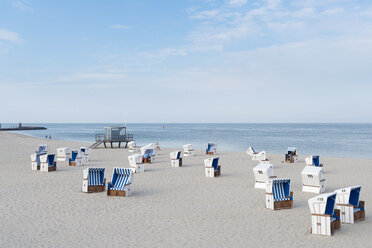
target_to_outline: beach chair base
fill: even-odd
[[[353,210],[357,209],[352,205],[344,204],[336,204],[336,209],[340,210],[341,214],[340,215],[341,223],[346,224],[353,224],[364,220],[365,218],[365,209],[364,211],[365,202],[363,201],[358,202],[363,209],[360,210],[356,212]]]
[[[141,173],[145,171],[145,167],[144,164],[142,164],[136,163],[136,166],[134,167],[131,166],[131,168],[134,174],[135,173]]]
[[[328,215],[312,214],[312,226],[310,229],[310,233],[316,235],[327,236],[331,236],[333,235],[335,231],[339,230],[341,227],[341,223],[340,219],[333,220],[331,223],[331,219],[333,216]],[[340,215],[340,211],[336,209],[335,210],[335,214],[339,219]]]
[[[40,170],[40,165],[37,165],[37,162],[32,162],[32,170],[36,170],[34,171]]]
[[[184,152],[184,155],[182,155],[186,157],[189,156],[194,156],[194,152],[189,152],[191,151],[187,152]]]
[[[171,167],[181,167],[182,165],[182,158],[178,159],[171,159]]]
[[[106,191],[106,186],[104,185],[97,185],[93,186],[88,186],[87,193],[91,193],[102,192]]]
[[[41,166],[40,171],[45,172],[57,171],[56,170],[57,167],[55,166],[50,166],[46,168],[42,168]]]
[[[107,195],[110,196],[128,197],[131,195],[131,189],[130,185],[126,185],[125,188],[125,190],[113,190],[109,189],[107,192]]]
[[[206,152],[206,155],[215,155],[215,152]]]
[[[272,194],[266,194],[266,208],[274,210],[290,209],[293,208],[294,205],[293,200],[293,193],[291,190],[290,195],[292,199],[292,201],[289,197],[288,200],[280,201],[275,201],[272,203],[269,201],[273,201],[273,197]]]
[[[152,159],[150,158],[144,158],[143,161],[143,163],[150,163],[151,164],[152,163]]]
[[[303,185],[302,192],[306,192],[319,194],[325,192],[326,188],[325,185],[325,181],[323,181],[325,180],[321,181],[320,186]]]
[[[218,166],[218,170],[215,170],[214,167],[205,167],[205,176],[208,177],[216,177],[220,176],[221,172],[221,166]]]

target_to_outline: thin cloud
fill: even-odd
[[[19,34],[15,32],[7,30],[8,29],[0,29],[0,40],[12,43],[21,43],[23,41]]]
[[[33,11],[33,8],[31,6],[29,1],[25,0],[13,0],[11,3],[12,6],[17,9],[25,12],[29,11]]]
[[[131,27],[126,25],[116,24],[111,24],[109,27],[113,29],[130,29]]]

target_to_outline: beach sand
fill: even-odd
[[[88,167],[105,167],[107,181],[111,181],[113,167],[129,167],[127,156],[131,154],[127,149],[92,149],[91,160],[84,167],[71,167],[58,165],[56,172],[44,173],[31,170],[30,156],[37,148],[39,144],[48,144],[50,152],[55,152],[58,147],[67,146],[74,149],[90,145],[86,143],[39,139],[12,133],[1,132],[0,137],[0,247],[174,247],[371,247],[372,241],[370,234],[372,227],[369,204],[372,204],[372,159],[321,158],[324,168],[328,192],[347,186],[362,185],[360,200],[366,200],[366,220],[356,224],[342,224],[341,229],[331,237],[326,237],[310,234],[311,217],[307,201],[316,194],[301,192],[301,171],[305,165],[304,156],[300,156],[300,162],[296,164],[283,164],[283,155],[267,155],[274,167],[274,174],[279,177],[287,177],[292,179],[291,187],[294,194],[294,209],[275,211],[265,208],[265,190],[254,189],[254,178],[252,170],[258,161],[251,161],[247,153],[218,151],[222,173],[219,178],[205,178],[203,160],[208,157],[198,150],[195,157],[183,157],[183,168],[170,168],[169,152],[176,149],[161,149],[155,163],[145,165],[145,173],[135,174],[131,196],[126,198],[118,197],[109,197],[104,193],[82,194],[82,182],[83,170]]]

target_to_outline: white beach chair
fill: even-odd
[[[184,145],[183,146],[183,150],[185,158],[187,156],[194,156],[194,151],[192,145],[193,144],[186,144]]]
[[[340,210],[335,209],[335,205],[336,193],[328,193],[324,194],[321,194],[312,198],[308,200],[308,204],[311,212],[312,225],[311,228],[310,233],[319,235],[330,236],[337,230],[341,228],[340,217]]]
[[[310,156],[306,158],[305,159],[306,164],[309,166],[323,167],[323,164],[320,164],[319,155],[312,155],[314,156]]]
[[[208,143],[207,149],[206,150],[206,154],[209,155],[215,155],[217,151],[217,144],[213,143]]]
[[[128,143],[128,152],[137,152],[139,151],[139,147],[136,146],[136,142],[135,141],[131,141],[129,142]]]
[[[106,189],[106,178],[104,177],[105,169],[106,168],[85,168],[83,172],[83,186],[82,191],[86,193],[104,192]]]
[[[151,163],[155,162],[155,158],[156,156],[154,154],[154,149],[150,148],[147,146],[143,147],[140,148],[140,149],[143,160],[143,163]]]
[[[297,148],[293,147],[288,147],[287,155],[286,153],[285,156],[285,162],[288,163],[296,163],[298,160],[298,153]]]
[[[107,184],[107,195],[110,196],[116,196],[127,197],[131,195],[131,190],[132,192],[131,186],[133,178],[133,173],[132,169],[128,168],[114,168],[112,181]]]
[[[66,147],[62,147],[57,149],[57,161],[66,161],[70,158],[71,154],[70,148]]]
[[[31,169],[34,170],[40,170],[40,156],[47,154],[47,152],[41,152],[39,153],[35,153],[31,155]]]
[[[55,160],[55,154],[45,154],[40,156],[40,171],[45,172],[56,171],[57,166]]]
[[[266,189],[266,185],[267,181],[273,178],[275,178],[273,171],[273,165],[271,164],[261,163],[252,169],[255,177],[255,183],[254,187],[260,189]]]
[[[140,154],[134,154],[129,156],[128,155],[129,165],[131,169],[132,169],[134,173],[144,172],[145,170],[145,166],[142,162],[142,155]]]
[[[266,186],[266,208],[276,210],[293,208],[293,192],[290,191],[290,179],[271,179],[267,181]]]
[[[81,152],[77,150],[73,150],[72,152],[71,150],[71,158],[69,158],[69,166],[83,166],[83,157]]]
[[[266,152],[264,151],[258,152],[260,153],[255,152],[254,148],[250,146],[247,151],[247,154],[251,156],[252,158],[252,160],[261,161],[265,161],[266,159]]]
[[[323,176],[323,167],[306,166],[302,171],[301,173],[303,185],[302,190],[304,192],[316,193],[319,194],[325,192],[326,187],[325,182],[325,180]]]
[[[205,170],[205,176],[208,177],[215,177],[220,176],[221,171],[221,167],[222,166],[218,165],[219,158],[217,157],[213,157],[215,158],[209,158],[204,160]]]
[[[359,201],[361,186],[360,186],[355,186],[341,189],[334,191],[337,193],[336,200],[336,208],[341,211],[340,217],[341,219],[341,223],[353,224],[357,222],[361,221],[365,219],[365,201]]]
[[[84,163],[89,161],[91,149],[89,148],[84,147],[80,147],[80,151],[83,158],[83,163]]]
[[[170,155],[171,163],[171,167],[178,167],[182,166],[182,162],[181,151],[173,151],[175,152],[171,152]]]

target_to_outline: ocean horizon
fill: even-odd
[[[138,145],[145,145],[149,143],[159,142],[161,147],[169,147],[181,149],[183,144],[191,143],[195,149],[205,149],[208,142],[216,142],[218,150],[245,152],[249,146],[253,146],[257,151],[265,150],[267,153],[284,154],[289,146],[297,147],[301,155],[315,155],[335,157],[347,157],[372,158],[372,123],[127,123],[127,133],[132,133]],[[25,126],[45,126],[48,130],[14,131],[14,132],[35,137],[44,138],[50,135],[52,139],[71,141],[89,142],[94,143],[96,134],[104,133],[104,126],[123,126],[123,123],[21,123]],[[13,126],[17,123],[2,123],[2,127]]]

